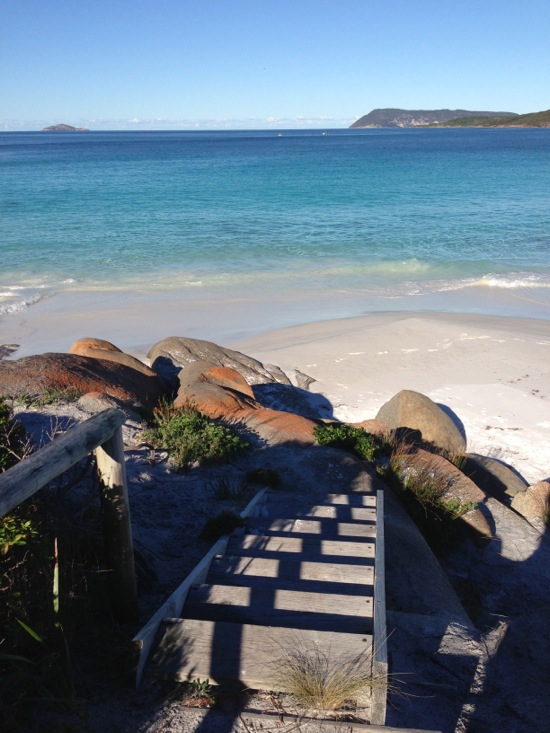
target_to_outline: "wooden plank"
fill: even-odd
[[[387,696],[387,683],[388,665],[385,587],[384,516],[384,493],[379,490],[377,498],[378,515],[377,522],[376,545],[377,549],[375,561],[374,602],[374,628],[373,651],[373,674],[380,679],[381,683],[374,686],[372,705],[371,722],[378,725],[384,725],[386,716]]]
[[[212,561],[216,557],[224,554],[230,537],[226,535],[218,540],[184,580],[174,591],[165,602],[132,639],[136,661],[136,687],[140,686],[144,670],[158,630],[163,620],[171,616],[176,617],[180,614],[190,589],[193,585],[202,584],[206,580]],[[256,511],[258,505],[264,499],[265,489],[258,492],[239,515],[244,518]]]
[[[358,596],[275,589],[269,591],[252,587],[217,585],[204,585],[190,591],[181,615],[188,618],[258,624],[265,626],[282,626],[289,628],[341,631],[357,633],[372,633],[373,600],[371,596]]]
[[[306,560],[302,560],[300,556],[294,558],[290,556],[283,560],[270,558],[251,558],[227,555],[213,562],[213,569],[237,576],[255,576],[263,578],[276,578],[282,581],[287,579],[306,582],[311,581],[320,581],[328,583],[347,583],[372,586],[374,581],[374,567],[349,563],[324,563]]]
[[[265,501],[268,507],[278,503],[287,506],[294,506],[300,504],[305,504],[309,501],[310,504],[329,504],[346,505],[358,507],[376,507],[376,494],[354,493],[335,494],[335,493],[325,494],[321,496],[315,495],[306,495],[288,492],[278,492],[269,493]]]
[[[231,682],[253,689],[269,689],[275,691],[284,691],[284,681],[278,678],[277,670],[285,650],[297,649],[312,650],[317,649],[336,659],[356,657],[361,654],[369,655],[372,650],[372,639],[370,635],[290,629],[275,627],[193,620],[169,619],[163,623],[163,631],[159,646],[153,657],[153,663],[157,672],[166,677],[182,681],[207,678],[215,684]]]
[[[351,540],[329,540],[307,537],[297,537],[285,535],[266,536],[256,535],[245,535],[241,537],[235,536],[231,538],[228,549],[228,554],[241,554],[258,553],[257,556],[267,556],[271,553],[300,553],[309,554],[312,547],[320,555],[329,558],[339,557],[360,558],[374,558],[375,542],[358,542]]]
[[[302,511],[296,511],[296,516],[308,518],[317,518],[336,519],[340,521],[364,521],[375,522],[376,518],[376,509],[364,507],[353,507],[341,504],[336,504],[332,505],[316,505]]]
[[[400,727],[372,725],[368,723],[360,723],[355,720],[347,725],[339,724],[328,714],[326,718],[304,718],[303,714],[296,713],[285,710],[284,717],[279,713],[253,710],[247,709],[240,714],[245,730],[284,733],[340,733],[358,733],[362,731],[366,733],[443,733],[441,729],[436,730],[432,729],[404,728]],[[212,712],[208,709],[203,711],[195,710],[195,714],[203,719]]]
[[[317,519],[272,519],[260,517],[251,519],[246,524],[249,529],[256,529],[262,534],[271,535],[285,533],[290,533],[296,536],[311,535],[322,535],[324,539],[353,539],[359,541],[363,538],[374,538],[376,533],[375,523],[364,524],[359,522],[355,523],[330,521],[324,521]]]
[[[376,507],[376,502],[377,498],[375,494],[351,493],[346,494],[328,494],[324,499],[325,503],[336,504],[348,504],[352,506]]]
[[[88,419],[71,427],[53,441],[0,475],[0,517],[5,514],[84,458],[100,445],[111,438],[115,432],[126,420],[126,414],[119,409],[111,408],[95,415]]]
[[[330,594],[334,592],[338,594],[372,596],[374,586],[361,585],[354,583],[332,582],[297,579],[285,579],[278,577],[260,577],[252,575],[236,575],[211,567],[208,577],[208,582],[229,585],[239,585],[269,590],[278,589],[295,590]]]
[[[113,614],[117,620],[125,622],[135,621],[137,617],[137,595],[131,523],[122,432],[120,426],[110,439],[96,448],[95,453],[100,485],[101,509],[106,566],[109,570],[109,588]]]

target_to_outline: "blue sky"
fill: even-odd
[[[550,109],[550,0],[439,0],[210,0],[2,0],[0,7],[0,129],[36,129],[59,122],[99,129],[163,128],[167,129],[301,127],[346,127],[358,117],[379,106],[413,109],[456,108],[526,112]]]

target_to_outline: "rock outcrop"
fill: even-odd
[[[461,470],[478,486],[486,493],[509,505],[513,498],[519,493],[524,492],[529,485],[518,472],[502,461],[489,457],[471,453],[466,455],[461,464]]]
[[[403,390],[382,406],[375,419],[385,423],[393,430],[401,429],[412,432],[418,431],[422,443],[430,444],[452,455],[462,455],[466,449],[466,440],[461,431],[449,416],[438,405],[425,395],[411,390]]]
[[[168,337],[158,342],[149,350],[148,355],[152,369],[162,377],[174,389],[178,389],[178,372],[186,365],[196,361],[204,361],[214,365],[228,367],[242,375],[248,384],[253,385],[274,382],[290,385],[290,380],[279,367],[263,364],[257,360],[236,351],[222,347],[204,340],[180,337]]]
[[[145,364],[131,355],[123,352],[117,347],[111,343],[100,339],[88,338],[82,338],[73,343],[69,350],[69,353],[92,358],[107,360],[130,367],[150,377],[157,377],[156,373]]]
[[[205,361],[197,361],[189,364],[179,372],[179,387],[174,403],[174,407],[179,408],[190,406],[195,407],[210,418],[230,418],[237,412],[248,408],[257,406],[252,390],[244,378],[236,371],[227,367],[221,367]]]
[[[518,493],[514,496],[511,506],[516,511],[529,520],[534,519],[539,520],[542,525],[546,525],[550,516],[550,482],[545,480],[528,487],[524,492]]]
[[[263,407],[254,397],[253,391],[243,375],[231,368],[220,366],[204,361],[194,361],[179,372],[180,385],[174,403],[177,408],[192,405],[211,418],[223,419],[244,426],[262,439],[275,444],[288,441],[314,443],[313,431],[316,422],[292,413]]]
[[[52,391],[75,390],[83,394],[89,392],[103,392],[122,401],[140,404],[148,408],[154,407],[167,390],[156,374],[148,375],[125,364],[117,363],[101,358],[93,358],[71,354],[46,353],[40,355],[25,357],[18,360],[3,360],[0,364],[0,394],[15,398],[40,396]]]

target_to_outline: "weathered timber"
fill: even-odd
[[[253,558],[226,555],[215,562],[215,568],[218,572],[222,571],[230,573],[234,576],[256,576],[260,578],[274,578],[282,581],[289,580],[298,580],[305,583],[309,581],[330,583],[331,584],[346,583],[372,586],[374,581],[374,570],[372,566],[347,563],[324,563],[303,559],[299,556],[290,556],[283,560],[268,558]]]
[[[127,621],[135,619],[137,615],[137,595],[132,534],[122,433],[118,430],[105,442],[96,448],[95,454],[101,489],[101,509],[105,554],[107,566],[110,571],[109,581],[112,610],[116,618]]]
[[[376,521],[376,508],[356,507],[340,504],[330,505],[312,506],[301,512],[298,507],[296,511],[297,516],[307,518],[334,519],[353,521],[369,521],[373,523]]]
[[[248,688],[285,691],[284,682],[277,675],[277,662],[288,651],[299,647],[305,649],[317,649],[322,653],[343,659],[356,658],[361,654],[370,655],[372,647],[372,637],[367,635],[292,629],[286,628],[183,619],[170,619],[164,622],[162,635],[154,660],[156,669],[161,675],[182,681],[205,678],[216,684],[227,682],[236,683]]]
[[[373,600],[372,596],[332,594],[294,590],[274,589],[270,592],[264,588],[247,587],[230,585],[201,585],[190,592],[185,605],[185,618],[191,618],[215,621],[228,621],[242,623],[257,623],[260,618],[263,625],[291,628],[356,633],[372,633]]]
[[[347,726],[338,725],[333,718],[321,719],[317,717],[305,718],[302,713],[295,713],[285,710],[283,721],[281,714],[263,711],[247,710],[239,715],[246,729],[252,731],[260,730],[273,731],[280,733],[324,733],[334,733],[338,731],[347,731],[347,733],[357,733],[361,731],[368,733],[442,733],[441,729],[437,730],[429,729],[407,728],[388,726],[372,725],[368,723],[360,723],[355,720]],[[212,715],[211,709],[207,709],[197,713],[203,716]]]
[[[31,496],[61,474],[69,469],[103,443],[111,438],[115,432],[126,420],[125,414],[120,410],[113,408],[97,414],[85,421],[72,426],[62,435],[30,456],[0,475],[0,516],[3,516],[16,506]]]
[[[85,421],[72,426],[62,435],[0,476],[0,516],[4,516],[10,510],[45,486],[95,450],[102,493],[101,498],[106,561],[112,572],[110,585],[112,609],[116,617],[122,621],[131,621],[136,617],[137,601],[134,561],[123,442],[121,428],[126,419],[124,412],[117,409],[108,409],[91,417]]]
[[[325,560],[332,561],[336,558],[348,557],[356,560],[361,559],[362,563],[368,564],[368,559],[374,558],[375,552],[375,542],[358,542],[351,540],[326,540],[315,537],[299,537],[280,535],[263,536],[253,535],[245,535],[241,537],[232,537],[228,547],[228,554],[235,554],[262,557],[268,557],[273,553],[303,553],[311,556],[313,550],[319,560]]]
[[[132,639],[136,660],[136,687],[140,686],[147,661],[155,640],[156,635],[162,622],[169,617],[177,617],[181,612],[189,591],[192,586],[204,583],[208,574],[213,559],[223,555],[229,540],[229,536],[225,535],[217,541],[188,576],[181,583],[151,618]],[[265,489],[258,492],[241,513],[240,516],[244,518],[253,515],[266,493]]]
[[[383,542],[383,534],[378,531],[377,496],[330,495],[314,502],[312,498],[272,492],[255,515],[247,520],[245,533],[237,532],[230,539],[225,552],[212,561],[205,583],[190,589],[182,613],[183,618],[164,621],[161,641],[153,660],[155,673],[180,680],[207,678],[219,683],[231,683],[236,686],[285,691],[284,684],[277,677],[277,669],[285,651],[317,652],[334,662],[363,656],[367,675],[375,674],[381,689],[378,695],[380,710],[372,712],[372,695],[359,703],[370,707],[372,720],[385,720],[385,678],[378,680],[383,668],[375,666],[373,639],[375,606],[374,585],[378,574],[383,584],[383,564],[377,563],[378,542]]]
[[[385,583],[384,525],[384,495],[382,491],[377,491],[377,519],[374,594],[374,627],[373,650],[373,675],[377,680],[377,684],[373,688],[371,723],[384,726],[386,716],[388,675],[387,637],[386,614]]]
[[[376,507],[376,494],[358,493],[352,493],[340,494],[331,493],[323,495],[322,500],[323,505],[346,505],[356,507]],[[292,506],[300,505],[304,506],[307,505],[311,506],[312,502],[311,497],[308,503],[308,495],[281,493],[270,493],[266,499],[266,506],[269,508],[277,504],[285,505],[288,509],[289,496],[292,496]]]
[[[371,540],[375,537],[376,531],[374,523],[362,523],[337,522],[332,519],[325,521],[318,519],[283,518],[267,520],[263,518],[255,518],[246,524],[249,528],[258,529],[266,536],[279,535],[283,533],[289,533],[295,536],[319,535],[326,539],[352,539],[356,541]]]

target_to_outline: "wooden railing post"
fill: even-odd
[[[111,438],[97,448],[95,452],[100,484],[103,531],[107,566],[110,572],[109,582],[113,613],[118,620],[127,622],[136,620],[137,615],[137,597],[133,547],[123,442],[120,426],[114,433]]]

